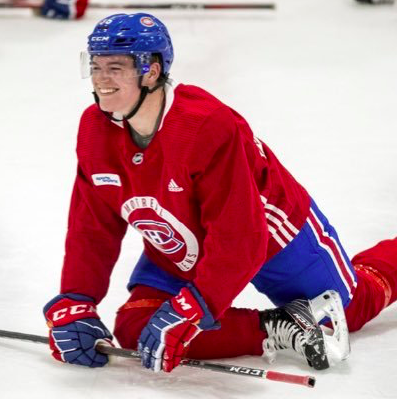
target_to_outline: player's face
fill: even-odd
[[[97,56],[93,57],[91,64],[92,83],[95,91],[99,98],[101,109],[108,112],[119,112],[123,114],[127,114],[138,100],[140,93],[138,86],[139,75],[131,57],[123,55],[113,55],[109,56]]]

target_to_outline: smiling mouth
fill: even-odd
[[[99,95],[111,95],[117,92],[120,89],[114,88],[98,88],[97,90]]]

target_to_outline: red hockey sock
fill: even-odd
[[[357,274],[357,288],[353,298],[346,310],[346,317],[350,332],[358,330],[366,323],[379,314],[381,310],[396,300],[397,296],[397,238],[392,240],[386,240],[379,243],[375,246],[356,255],[352,260],[355,269]]]
[[[260,330],[259,325],[259,312],[256,310],[247,309],[229,308],[220,320],[221,324],[221,329],[212,331],[204,331],[197,336],[192,342],[187,353],[187,357],[197,359],[225,358],[246,355],[255,355],[259,356],[263,354],[263,349],[262,345],[263,341],[266,337],[266,333]]]

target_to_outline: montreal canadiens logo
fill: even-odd
[[[137,230],[147,239],[151,242],[151,244],[164,253],[169,254],[175,253],[179,251],[185,244],[175,238],[175,234],[171,227],[168,224],[159,222],[141,220],[133,223],[132,226]]]
[[[124,220],[131,224],[146,240],[158,250],[165,255],[179,268],[183,271],[189,271],[194,267],[199,257],[199,245],[196,237],[190,229],[179,220],[169,211],[161,206],[155,197],[145,196],[137,196],[131,198],[124,202],[121,208],[121,214]]]
[[[153,20],[151,19],[153,18],[147,17],[143,17],[140,19],[140,23],[144,26],[147,27],[151,27],[155,26],[155,24]]]

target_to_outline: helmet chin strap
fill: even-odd
[[[122,122],[123,120],[127,120],[133,117],[137,113],[145,99],[147,95],[153,93],[159,88],[165,85],[165,81],[162,81],[155,86],[151,89],[147,86],[142,86],[142,82],[143,76],[140,76],[138,86],[141,90],[139,99],[137,103],[127,115],[123,115],[123,119],[118,119],[113,116],[111,112],[103,111],[100,107],[100,101],[98,96],[95,91],[93,93],[95,101],[101,111],[111,120],[117,122]]]

